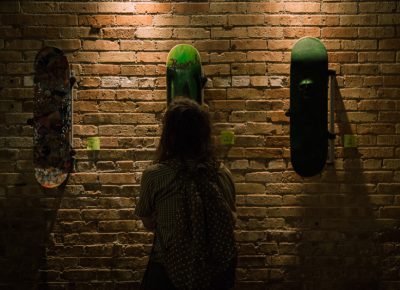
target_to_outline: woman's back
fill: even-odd
[[[168,248],[173,235],[176,230],[176,223],[180,194],[179,187],[181,180],[178,175],[180,168],[185,167],[176,163],[166,162],[156,164],[150,167],[143,172],[141,186],[141,195],[135,210],[135,214],[141,217],[151,215],[153,211],[157,211],[156,224],[157,231]],[[227,203],[233,212],[235,211],[235,190],[229,170],[223,164],[217,169],[218,177],[218,183],[225,199]],[[156,261],[162,261],[161,247],[159,237],[155,238],[155,246],[152,258]],[[197,164],[192,161],[188,161],[185,165],[189,170]]]

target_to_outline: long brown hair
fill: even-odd
[[[193,160],[200,162],[214,161],[214,151],[211,134],[211,124],[208,112],[194,101],[187,98],[178,97],[169,106],[163,118],[163,127],[161,137],[157,151],[157,161],[162,162],[172,160],[177,160],[183,162],[187,160]]]

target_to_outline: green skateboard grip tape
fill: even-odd
[[[172,48],[168,54],[166,63],[167,69],[167,103],[170,104],[175,97],[180,96],[187,97],[202,105],[203,101],[203,89],[204,81],[200,55],[196,48],[191,45],[185,44],[179,44]]]

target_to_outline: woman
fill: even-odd
[[[213,151],[210,120],[207,112],[195,102],[185,98],[177,98],[169,107],[163,119],[163,129],[157,152],[156,164],[145,170],[142,176],[140,198],[135,210],[136,215],[140,217],[145,227],[149,230],[156,231],[153,246],[145,276],[142,282],[142,289],[178,289],[176,279],[171,279],[173,274],[168,263],[169,252],[179,241],[175,240],[180,233],[179,225],[190,223],[190,228],[199,229],[200,233],[210,234],[214,228],[213,216],[205,213],[208,218],[207,225],[199,219],[189,220],[195,215],[196,207],[185,205],[185,199],[192,199],[194,192],[199,191],[204,203],[201,207],[206,211],[211,202],[213,206],[218,203],[218,199],[212,199],[220,192],[222,203],[227,204],[230,219],[234,221],[235,211],[235,188],[229,170],[225,167],[216,162]],[[212,279],[207,289],[230,289],[233,285],[236,262],[236,256],[230,258],[229,263],[224,266],[218,276]],[[213,194],[213,187],[207,187],[208,191],[201,189],[202,184],[209,186],[214,175],[217,190]],[[192,193],[184,185],[191,182],[197,186]],[[233,225],[231,229],[226,229],[228,235],[233,237]],[[197,286],[187,286],[181,289],[197,289]],[[213,201],[206,202],[207,194]],[[196,244],[195,233],[191,236]],[[205,244],[209,245],[211,242],[207,240]],[[189,272],[189,276],[196,274]],[[183,210],[189,214],[184,215]],[[203,176],[199,182],[199,176]],[[189,255],[192,252],[189,247]]]

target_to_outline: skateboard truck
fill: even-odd
[[[329,82],[329,89],[330,87],[329,96],[329,122],[328,139],[329,145],[328,158],[327,162],[328,164],[332,164],[334,163],[335,153],[335,147],[334,149],[336,135],[334,132],[334,108],[335,104],[334,101],[336,94],[336,71],[331,69],[328,70]]]

